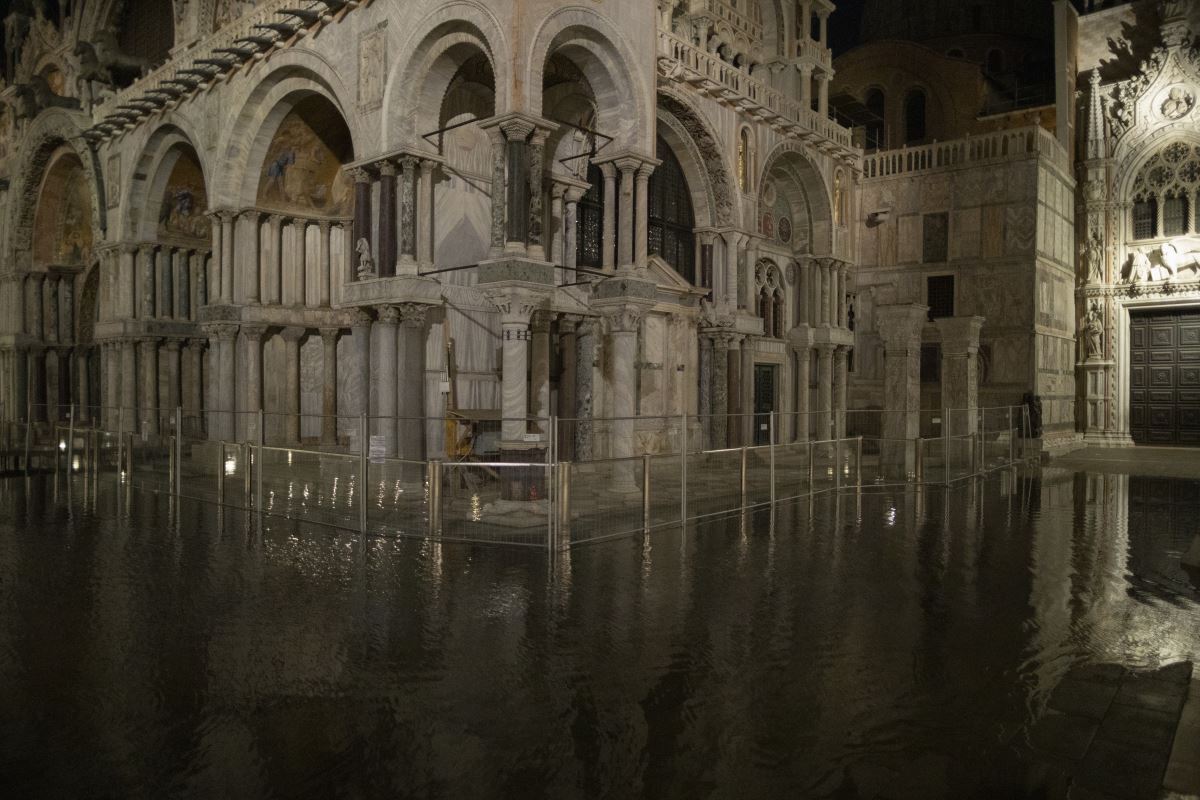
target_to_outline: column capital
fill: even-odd
[[[241,334],[248,340],[259,342],[264,338],[269,326],[259,324],[241,325]]]
[[[340,335],[341,329],[334,327],[324,327],[318,329],[320,335],[323,341],[327,345],[331,343],[336,344]]]
[[[299,326],[289,326],[282,329],[282,336],[286,343],[298,343],[307,334],[307,329]]]
[[[420,160],[415,156],[406,154],[402,156],[397,160],[400,167],[406,175],[411,174],[415,167],[419,164]]]
[[[158,248],[157,243],[151,242],[142,242],[137,244],[137,249],[140,254],[146,255]]]
[[[605,306],[598,308],[605,322],[608,332],[613,334],[626,333],[636,333],[642,320],[649,309],[645,305],[633,303],[622,303],[609,306]]]
[[[317,224],[323,236],[328,234],[333,224],[331,220],[327,219],[317,219]]]
[[[175,338],[169,338],[165,340],[164,345],[168,351],[177,352],[181,349],[184,343],[183,340]]]
[[[928,306],[917,304],[894,304],[878,306],[876,310],[876,325],[887,351],[913,350],[920,347],[922,328],[927,320]]]
[[[501,316],[502,325],[527,327],[534,312],[544,304],[547,298],[543,293],[517,288],[504,288],[485,292],[486,296],[495,304]]]
[[[427,314],[431,307],[429,305],[417,303],[401,303],[393,307],[397,310],[399,317],[399,323],[405,327],[410,328],[419,328],[424,326]]]
[[[381,177],[395,177],[398,171],[397,164],[390,160],[385,160],[378,163],[378,170]]]
[[[118,245],[119,252],[124,255],[136,255],[139,249],[139,245],[131,242],[123,242]],[[217,216],[215,212],[212,216]]]
[[[187,349],[198,350],[202,350],[208,346],[209,342],[207,339],[201,338],[189,338],[186,343]]]
[[[981,329],[986,319],[982,316],[938,317],[934,322],[938,329],[941,337],[943,355],[972,355],[978,352]]]
[[[248,219],[255,222],[260,222],[265,213],[261,210],[253,208],[247,208],[237,212],[236,216]],[[279,214],[270,214],[267,219],[274,220],[277,218],[282,222],[283,216]]]
[[[150,336],[140,336],[135,339],[140,345],[149,346],[157,346],[162,341],[160,337]]]
[[[369,171],[365,168],[361,166],[355,166],[346,168],[347,173],[355,184],[368,184],[372,182],[372,177]]]
[[[351,328],[369,328],[374,321],[371,315],[366,309],[358,308],[350,311],[347,315],[347,326]]]
[[[386,305],[377,307],[377,323],[381,325],[392,326],[398,325],[400,320],[400,310],[394,306]]]

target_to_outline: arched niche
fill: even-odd
[[[760,179],[758,228],[761,235],[786,247],[796,254],[827,255],[831,252],[833,219],[830,195],[821,174],[802,152],[789,143],[779,146],[769,159]]]
[[[93,209],[91,193],[82,161],[73,150],[63,145],[53,155],[44,175],[38,195],[32,230],[32,263],[35,268],[45,268],[51,266],[82,266],[91,264],[93,249],[97,239],[93,226]]]
[[[207,214],[210,207],[207,170],[191,139],[175,125],[164,125],[151,135],[138,162],[129,190],[126,236],[136,241],[173,241],[207,247],[211,242],[211,222]]]
[[[244,187],[244,197],[253,192],[253,204],[260,208],[313,216],[346,217],[353,211],[353,186],[341,167],[355,157],[350,130],[338,109],[322,94],[300,91],[283,98],[268,115],[250,153],[251,161],[257,167],[245,177],[251,184]]]

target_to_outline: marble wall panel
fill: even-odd
[[[435,189],[434,235],[436,263],[440,269],[477,264],[487,257],[490,242],[491,208],[489,186],[476,179],[450,175],[446,181],[438,183]],[[464,277],[451,273],[444,276],[450,282],[461,282]]]
[[[947,210],[952,205],[952,185],[950,177],[945,173],[932,175],[924,181],[919,194],[920,209],[924,212],[934,212]]]
[[[995,205],[984,207],[982,212],[981,247],[981,257],[986,258],[995,258],[1003,255],[1005,206]]]
[[[964,210],[954,212],[951,228],[950,255],[951,259],[973,259],[979,257],[981,245],[981,230],[982,214],[978,206]]]
[[[1024,255],[1033,252],[1036,232],[1035,211],[1028,206],[1014,205],[1006,206],[1005,213],[1005,226],[1004,247],[1006,255]]]
[[[918,263],[921,259],[922,235],[922,220],[920,215],[911,214],[898,219],[899,227],[898,263]]]
[[[300,406],[302,415],[300,432],[302,437],[319,437],[321,432],[321,422],[320,415],[322,411],[324,376],[323,342],[319,335],[311,334],[302,341],[300,351]]]

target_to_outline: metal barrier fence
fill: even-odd
[[[711,420],[682,414],[666,434],[638,452],[579,459],[567,458],[560,441],[570,427],[555,418],[524,421],[529,449],[455,458],[402,457],[403,421],[363,416],[337,420],[338,429],[351,431],[331,445],[275,443],[268,413],[241,414],[235,425],[254,438],[237,440],[211,439],[179,409],[154,415],[154,426],[131,430],[143,418],[121,410],[92,419],[117,420],[117,429],[77,424],[72,410],[65,422],[0,422],[0,449],[6,470],[84,473],[91,481],[111,480],[124,489],[136,488],[239,508],[259,514],[372,533],[534,547],[557,550],[830,491],[859,491],[921,483],[945,484],[1017,465],[1027,457],[1019,438],[1023,422],[1019,408],[941,412],[939,436],[898,439],[861,435],[804,439],[799,415],[758,414],[747,442],[731,447],[702,447]],[[587,424],[609,432],[632,420],[594,419]],[[446,420],[421,420],[421,431]],[[849,428],[849,420],[831,426]]]

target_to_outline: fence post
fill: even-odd
[[[1009,462],[1008,466],[1011,468],[1015,462],[1015,433],[1013,428],[1012,411],[1012,407],[1008,406],[1008,411],[1009,447]]]
[[[118,413],[116,437],[117,445],[117,473],[118,483],[120,480],[121,474],[124,468],[124,439],[123,435],[124,415],[124,408],[122,406],[117,409]]]
[[[555,415],[550,415],[548,425],[548,437],[547,458],[545,470],[547,498],[548,502],[547,521],[547,549],[549,553],[554,551],[556,495],[554,464],[557,460],[556,448],[557,444],[557,421]]]
[[[740,452],[740,492],[741,508],[745,508],[747,504],[748,487],[747,484],[748,473],[747,466],[747,447],[743,445]]]
[[[558,547],[560,551],[569,549],[569,539],[571,514],[570,509],[570,462],[559,462],[556,466],[559,476],[558,487],[559,509],[559,526]]]
[[[224,504],[225,470],[224,472],[225,458],[225,442],[218,439],[217,444],[218,465],[217,463],[217,502],[219,506]]]
[[[920,436],[913,440],[915,449],[915,459],[916,481],[919,485],[924,483],[924,455],[923,440]]]
[[[442,461],[434,459],[428,462],[429,482],[429,495],[428,523],[430,536],[436,536],[441,530],[441,502],[443,487],[443,478]]]
[[[681,523],[686,523],[688,518],[687,509],[687,483],[688,471],[687,460],[688,456],[687,435],[687,416],[685,410],[681,415],[681,427],[680,431],[681,443]]]
[[[172,476],[175,484],[175,494],[182,495],[182,469],[181,465],[182,455],[182,409],[178,405],[175,410],[175,470]]]
[[[776,500],[776,480],[775,447],[776,419],[774,410],[769,415],[768,426],[769,424],[769,462],[770,484],[770,500],[773,507]]]
[[[651,479],[651,458],[649,454],[643,454],[642,459],[643,474],[642,493],[643,532],[648,534],[650,529]]]
[[[810,496],[814,493],[814,485],[815,469],[814,464],[816,449],[814,443],[811,439],[807,441],[808,453],[808,492]]]
[[[367,488],[369,467],[368,462],[368,424],[366,412],[360,412],[359,441],[360,450],[359,477],[360,490],[359,497],[359,517],[360,531],[365,534],[367,530]]]
[[[842,440],[839,438],[835,438],[834,443],[833,457],[834,475],[834,484],[835,492],[840,491],[842,480],[842,473],[841,448]]]
[[[73,403],[69,406],[69,420],[67,444],[66,455],[66,472],[69,478],[73,472],[74,454],[74,439],[75,407]]]
[[[856,468],[856,485],[860,490],[862,487],[862,464],[863,438],[861,434],[857,437]]]
[[[24,471],[27,476],[30,472],[31,431],[33,424],[32,412],[31,408],[25,423],[24,452]]]

